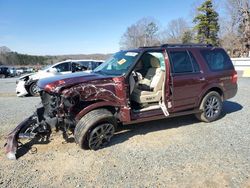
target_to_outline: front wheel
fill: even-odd
[[[106,146],[110,141],[110,140],[114,134],[115,130],[115,128],[113,124],[108,123],[104,123],[99,125],[91,131],[88,140],[88,147],[93,150],[97,150]]]
[[[0,78],[6,78],[5,74],[0,74]]]
[[[76,143],[80,145],[80,147],[84,149],[88,149],[97,150],[104,147],[109,143],[111,139],[114,134],[117,122],[112,113],[106,109],[98,109],[91,111],[81,118],[81,119],[77,124],[75,128],[74,134]]]
[[[35,82],[31,84],[29,88],[29,94],[32,96],[38,96],[39,92],[38,91],[38,87],[36,83],[37,82]]]
[[[221,97],[217,92],[213,91],[211,92],[209,92],[203,99],[200,105],[200,107],[199,109],[203,112],[195,114],[196,118],[202,121],[206,122],[210,122],[214,121],[218,119],[221,113],[222,109],[222,101]]]

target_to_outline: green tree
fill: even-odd
[[[193,36],[192,31],[188,30],[184,32],[181,39],[183,44],[192,43],[193,39]]]
[[[196,41],[200,43],[212,44],[217,46],[219,44],[218,33],[218,32],[220,28],[218,22],[218,14],[214,9],[213,5],[212,0],[207,0],[197,9],[198,11],[198,15],[194,18],[193,22],[196,24],[194,28],[194,29],[197,33],[196,34]]]

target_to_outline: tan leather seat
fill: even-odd
[[[159,59],[155,58],[156,57],[151,57],[150,60],[151,67],[148,70],[144,78],[138,82],[138,83],[131,95],[131,99],[136,102],[139,103],[146,103],[157,102],[161,99],[162,91],[162,87],[164,79],[164,71],[161,70],[160,65]]]

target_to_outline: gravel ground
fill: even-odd
[[[82,151],[74,142],[65,144],[60,134],[54,134],[49,144],[34,144],[37,149],[37,154],[32,154],[24,148],[20,157],[17,161],[10,161],[6,159],[2,150],[0,154],[0,187],[250,187],[250,101],[249,97],[250,85],[250,79],[242,78],[239,82],[239,90],[237,96],[224,103],[223,117],[217,121],[210,124],[199,122],[192,116],[187,116],[151,122],[124,127],[124,129],[116,134],[109,147],[96,151]],[[26,98],[18,98],[14,96],[15,79],[0,79],[0,145],[5,144],[4,136],[19,122],[34,111],[36,105],[40,102],[39,98],[32,97]]]

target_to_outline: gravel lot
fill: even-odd
[[[239,90],[236,97],[224,103],[224,110],[223,117],[219,120],[210,124],[198,122],[193,116],[181,117],[127,126],[115,136],[110,146],[99,151],[82,151],[74,142],[65,144],[60,134],[54,134],[49,144],[34,144],[37,149],[37,154],[31,154],[27,150],[23,150],[20,158],[16,161],[7,160],[2,149],[0,153],[0,187],[115,187],[250,187],[250,101],[249,97],[250,85],[250,79],[242,78],[239,81]],[[15,97],[15,79],[0,79],[0,143],[2,147],[5,141],[4,136],[22,120],[33,112],[40,101],[38,97],[19,98]]]

